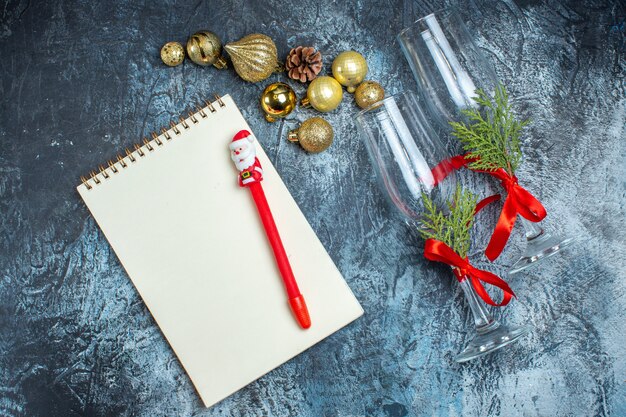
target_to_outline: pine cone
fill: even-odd
[[[312,47],[308,47],[298,46],[298,47],[291,49],[286,61],[286,69],[290,78],[302,82],[312,81],[321,71],[323,63],[321,53],[317,51]]]

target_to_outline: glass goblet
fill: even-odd
[[[481,88],[492,95],[498,83],[494,68],[475,44],[467,28],[456,10],[452,8],[438,11],[419,19],[398,34],[397,39],[407,60],[418,85],[418,89],[424,98],[430,111],[446,129],[451,129],[448,122],[463,120],[464,116],[460,110],[478,106],[474,99],[477,89]]]
[[[397,39],[415,77],[418,87],[432,115],[447,131],[452,130],[448,122],[457,121],[467,121],[461,110],[479,106],[474,100],[477,88],[481,88],[492,97],[499,82],[493,67],[474,42],[467,28],[456,9],[452,8],[438,11],[419,19],[399,33]],[[525,230],[527,244],[522,255],[509,270],[509,274],[515,274],[557,253],[574,242],[573,238],[550,235],[539,225],[520,216],[520,220]]]
[[[450,156],[430,125],[423,110],[412,93],[406,92],[385,99],[371,107],[358,113],[355,119],[380,183],[388,198],[404,217],[422,228],[420,220],[424,211],[423,194],[428,195],[436,205],[443,208],[456,189],[456,179],[449,161]],[[464,362],[496,350],[517,340],[530,330],[530,326],[512,327],[502,325],[491,316],[484,303],[477,295],[469,279],[460,279],[460,284],[474,317],[475,335],[464,350],[454,358],[459,362]],[[444,173],[451,172],[444,180]]]

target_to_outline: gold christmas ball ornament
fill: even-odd
[[[332,144],[334,135],[333,128],[327,121],[320,117],[313,117],[303,122],[298,129],[290,131],[288,135],[288,140],[295,142],[299,142],[302,147],[307,151],[313,153],[318,153],[324,151]]]
[[[297,98],[295,93],[291,87],[284,83],[277,82],[269,85],[266,87],[261,96],[260,102],[262,109],[265,113],[265,117],[268,122],[275,122],[277,118],[284,118],[293,111],[297,103]]]
[[[162,47],[160,52],[160,56],[164,64],[171,67],[177,66],[181,64],[184,60],[185,56],[185,52],[183,46],[178,42],[168,42]]]
[[[336,57],[332,64],[332,73],[334,78],[342,85],[346,87],[349,93],[353,93],[358,85],[363,81],[368,71],[367,63],[364,57],[356,51],[344,51]]]
[[[192,61],[197,64],[203,66],[207,66],[212,65],[219,69],[225,68],[227,65],[226,61],[222,55],[222,44],[217,35],[209,31],[205,30],[194,33],[188,40],[186,46],[187,54]]]
[[[243,38],[238,41],[229,43],[224,47],[230,56],[235,70],[240,77],[246,81],[253,82],[258,82],[267,79],[274,72],[281,69],[277,56],[277,49],[275,44],[271,38],[262,34],[251,34]]]
[[[307,90],[307,96],[301,100],[301,104],[305,107],[311,106],[321,112],[329,112],[337,108],[342,101],[343,91],[338,81],[329,76],[317,76],[310,84]]]
[[[365,109],[380,101],[384,99],[385,93],[384,89],[379,83],[372,81],[364,81],[357,87],[355,91],[354,96],[356,103],[360,108]]]

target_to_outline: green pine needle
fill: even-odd
[[[529,122],[528,120],[518,121],[513,114],[509,104],[507,91],[502,84],[495,88],[495,95],[493,101],[483,89],[476,90],[477,96],[473,99],[480,107],[461,110],[463,114],[469,119],[469,124],[462,122],[450,122],[453,129],[453,135],[463,143],[463,147],[468,154],[467,158],[480,158],[467,166],[471,169],[494,171],[503,167],[510,175],[514,174],[521,161],[522,155],[520,147],[520,137],[522,130]]]
[[[477,196],[470,192],[462,190],[461,186],[458,186],[451,201],[448,202],[449,215],[444,215],[442,210],[438,209],[433,202],[427,195],[423,194],[423,199],[425,207],[425,212],[420,233],[424,239],[432,238],[443,242],[451,248],[462,257],[466,257],[469,251],[471,239],[471,229],[473,225],[475,208],[477,203]]]

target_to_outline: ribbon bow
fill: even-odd
[[[509,238],[518,214],[528,220],[535,223],[542,220],[546,217],[547,213],[543,205],[528,191],[518,184],[517,176],[511,175],[503,169],[499,169],[495,171],[477,171],[486,173],[501,181],[501,183],[507,192],[501,213],[493,233],[485,251],[486,256],[490,261],[494,261],[501,253],[505,246]]]
[[[485,251],[487,258],[492,261],[499,257],[509,238],[518,214],[530,221],[535,223],[544,219],[547,213],[543,205],[529,192],[518,184],[518,180],[515,175],[511,175],[505,170],[501,168],[495,171],[478,170],[474,171],[488,174],[499,180],[507,192],[506,198],[498,221]],[[470,158],[466,154],[452,157],[442,161],[432,169],[435,186],[442,181],[452,172],[465,167],[479,158]],[[479,203],[480,208],[494,200],[485,199]]]
[[[476,268],[470,264],[469,260],[460,256],[444,243],[435,239],[427,239],[425,244],[424,255],[428,260],[444,263],[454,268],[454,273],[460,283],[469,276],[472,286],[478,295],[488,304],[492,306],[503,306],[507,305],[515,294],[506,282],[496,275],[490,272]],[[482,282],[484,282],[499,288],[503,291],[503,300],[499,303],[494,302],[485,289]]]

